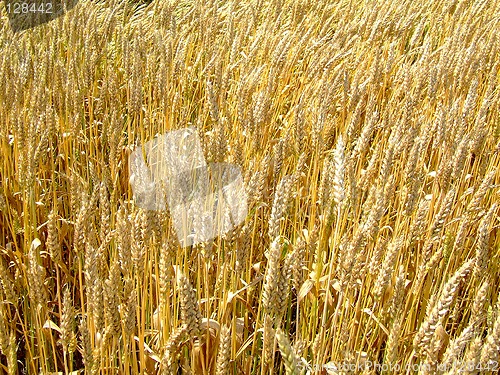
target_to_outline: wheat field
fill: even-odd
[[[154,0],[148,4],[121,0],[81,0],[72,10],[52,21],[14,34],[4,4],[0,4],[0,373],[11,374],[421,374],[496,373],[500,357],[500,238],[499,234],[500,166],[500,2],[492,0]],[[183,247],[176,236],[169,210],[146,210],[135,203],[128,161],[132,151],[162,133],[195,126],[207,161],[232,163],[242,168],[249,209],[243,222],[212,240]]]

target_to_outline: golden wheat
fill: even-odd
[[[495,371],[500,339],[499,267],[500,105],[500,3],[492,0],[471,1],[295,0],[156,0],[141,2],[118,0],[82,1],[55,20],[17,32],[10,27],[7,0],[0,5],[0,373],[238,374],[361,373],[479,373]],[[198,245],[186,246],[177,237],[173,207],[156,210],[145,209],[131,187],[143,177],[130,174],[129,158],[134,150],[159,136],[186,127],[196,128],[207,163],[235,163],[242,171],[248,214],[227,232]],[[201,209],[191,208],[197,229],[207,230],[207,220]]]

